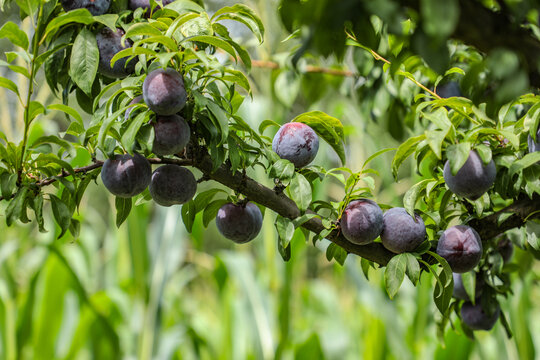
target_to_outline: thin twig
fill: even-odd
[[[318,66],[308,65],[304,68],[306,73],[318,73],[331,75],[336,76],[351,77],[355,76],[354,72],[347,70],[335,69],[322,67]],[[280,65],[276,62],[272,61],[258,60],[252,60],[252,67],[274,69],[279,69]]]

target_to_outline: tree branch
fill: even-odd
[[[468,224],[475,229],[483,240],[489,240],[511,229],[523,226],[526,220],[533,219],[540,219],[540,196],[535,194],[532,199],[529,198],[525,195],[520,196],[516,201],[507,207],[497,212],[480,219],[474,219]],[[507,219],[500,223],[499,224],[499,219],[502,215],[512,213]]]
[[[206,178],[211,179],[241,193],[249,199],[260,204],[286,218],[293,219],[300,217],[302,213],[294,202],[281,192],[277,192],[261,184],[240,172],[233,173],[229,166],[224,164],[214,170],[211,158],[206,154],[193,160],[189,159],[149,158],[149,162],[153,164],[175,164],[183,166],[192,166],[200,170]],[[483,241],[487,241],[510,229],[523,226],[526,220],[532,218],[540,218],[540,196],[536,195],[531,199],[523,195],[511,205],[495,213],[480,219],[474,219],[468,223],[480,234]],[[366,245],[360,245],[352,244],[341,235],[337,228],[325,238],[341,247],[349,253],[354,254],[384,266],[395,255],[383,247],[381,243],[373,243]],[[326,229],[319,218],[314,217],[301,226],[317,235]],[[33,185],[40,187],[52,184],[60,178],[71,176],[64,172],[56,176],[37,182]],[[83,167],[74,169],[75,173],[85,173],[103,166],[103,161],[97,161],[93,164]],[[508,213],[513,214],[500,224],[498,220],[500,216]]]

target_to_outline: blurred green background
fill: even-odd
[[[220,236],[213,223],[205,230],[199,217],[190,235],[184,230],[179,207],[165,208],[146,202],[135,207],[125,224],[116,229],[114,201],[101,184],[90,184],[77,216],[82,225],[78,240],[67,235],[57,241],[51,218],[47,223],[49,232],[41,235],[33,224],[8,227],[0,221],[0,358],[11,359],[375,359],[540,359],[540,265],[517,248],[513,260],[522,270],[514,277],[512,298],[500,300],[515,337],[508,339],[500,323],[490,332],[478,332],[476,341],[468,340],[458,329],[445,332],[443,342],[437,335],[436,321],[439,315],[431,300],[434,278],[424,273],[417,289],[407,280],[392,302],[385,293],[382,272],[371,269],[369,282],[362,273],[359,257],[349,256],[344,266],[326,260],[324,251],[328,242],[306,243],[301,233],[297,233],[292,243],[292,259],[285,264],[277,251],[273,212],[266,211],[262,233],[248,245],[236,245]],[[243,1],[260,15],[266,27],[266,39],[262,47],[239,25],[230,30],[250,48],[253,58],[277,64],[260,63],[252,71],[253,101],[247,97],[240,114],[255,128],[266,118],[283,123],[306,110],[321,110],[340,119],[346,127],[348,166],[357,171],[368,156],[383,148],[394,147],[415,130],[404,126],[406,113],[394,108],[397,99],[408,99],[420,91],[410,82],[393,83],[369,54],[360,49],[348,51],[343,65],[337,66],[335,60],[306,55],[296,71],[289,67],[291,52],[300,45],[293,40],[283,41],[287,36],[277,16],[278,1]],[[371,164],[381,175],[377,182],[376,199],[382,203],[400,207],[402,194],[416,181],[412,164],[400,173],[400,181],[395,183],[390,172],[391,153],[385,154]],[[2,131],[14,140],[21,135],[21,115],[9,96],[0,87],[0,114]],[[34,124],[31,136],[64,131],[67,125],[62,117],[47,116]],[[344,196],[340,183],[328,179],[316,184],[315,197],[337,200]],[[323,143],[315,162],[328,168],[340,166],[337,156]],[[314,67],[350,69],[359,76],[346,76],[314,72]],[[58,102],[44,85],[35,97],[40,102]],[[233,1],[204,1],[211,12]],[[272,185],[260,167],[251,175],[267,185]],[[220,185],[205,182],[199,188],[212,188]],[[4,68],[3,75],[18,80]],[[9,17],[9,12],[1,15],[2,23]],[[274,136],[269,128],[264,135]]]

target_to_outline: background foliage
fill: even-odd
[[[477,334],[477,341],[468,340],[459,329],[437,334],[436,321],[441,317],[432,301],[434,279],[426,272],[415,289],[407,280],[392,302],[388,298],[381,271],[370,270],[367,281],[358,257],[348,256],[344,267],[324,257],[329,242],[307,243],[299,230],[291,240],[291,260],[283,263],[277,247],[273,216],[267,212],[262,233],[250,246],[234,246],[219,236],[212,222],[206,230],[199,212],[189,235],[185,230],[179,208],[161,208],[148,203],[137,204],[123,226],[116,230],[115,203],[101,186],[89,181],[87,191],[74,215],[75,221],[56,229],[52,217],[59,218],[61,211],[43,211],[45,234],[32,224],[3,227],[0,254],[0,354],[6,358],[241,358],[435,358],[536,358],[540,334],[538,298],[540,269],[531,252],[517,248],[510,268],[513,295],[501,302],[514,336],[510,340],[499,323],[491,333]],[[412,36],[391,36],[407,29],[382,28],[368,15],[374,13],[390,24],[402,24],[400,9],[390,0],[366,10],[367,2],[352,8],[345,2],[319,1],[308,12],[304,9],[315,2],[275,1],[249,1],[267,28],[263,45],[245,27],[228,23],[233,39],[246,46],[256,60],[248,77],[253,91],[237,112],[255,130],[265,118],[283,123],[306,111],[320,110],[340,119],[345,126],[347,165],[358,172],[370,154],[398,146],[425,126],[417,118],[422,109],[410,108],[424,91],[408,78],[412,78],[429,87],[441,80],[437,73],[451,67],[444,80],[459,79],[466,95],[475,102],[468,104],[471,116],[493,118],[505,113],[504,105],[527,91],[534,78],[512,51],[491,51],[486,59],[475,50],[455,42],[447,55],[439,49],[456,28],[451,0],[445,9],[445,22],[425,3],[422,14],[434,23],[417,22],[422,30]],[[70,85],[59,67],[53,79],[37,74],[34,114],[44,113],[30,128],[28,144],[42,137],[77,130],[59,111],[43,111],[38,104],[45,104],[52,110],[64,110],[54,92],[83,114],[92,107],[93,88],[80,79],[75,94],[64,91]],[[373,193],[379,203],[401,207],[404,194],[427,175],[415,173],[415,162],[405,160],[395,183],[391,154],[384,153],[369,165],[381,174],[373,179]],[[22,139],[25,114],[16,105],[17,97],[0,87],[2,131],[8,139]],[[8,61],[13,46],[4,40],[7,59],[3,75],[18,85],[19,94],[25,94],[25,76],[13,66],[25,66],[19,55]],[[346,195],[338,178],[315,183],[314,197],[339,201]],[[527,132],[515,124],[528,109],[518,102],[511,112],[512,132],[517,138],[517,151],[522,149]],[[328,168],[340,166],[339,157],[324,143],[315,162]],[[342,30],[344,23],[339,14],[353,14],[350,39],[338,38],[331,29]],[[71,167],[87,165],[91,158],[74,146]],[[17,19],[17,5],[7,5],[1,22]],[[405,70],[379,60],[361,46],[375,49],[393,64],[405,64]],[[207,1],[209,14],[231,2]],[[529,17],[534,2],[512,7]],[[29,35],[32,31],[31,18],[25,18],[19,26]],[[525,118],[527,129],[538,123],[537,112]],[[262,168],[251,175],[271,186]],[[423,50],[429,69],[411,49]],[[51,164],[52,176],[66,164]],[[390,42],[381,42],[381,31],[388,31]],[[463,106],[442,100],[434,106]],[[216,187],[216,183],[203,183],[199,191]],[[85,114],[79,121],[87,127],[91,118]],[[344,62],[339,66],[335,56],[320,57],[334,52]],[[302,29],[286,40],[287,30]],[[517,231],[513,237],[519,245],[523,235]],[[489,107],[472,108],[484,101]],[[461,64],[462,72],[450,66]],[[230,54],[218,53],[227,61]],[[72,74],[85,75],[74,68]]]

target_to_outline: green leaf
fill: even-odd
[[[115,198],[116,216],[116,226],[119,227],[127,218],[132,208],[132,198],[127,198],[117,197]]]
[[[297,228],[301,226],[308,221],[314,218],[315,217],[321,217],[317,214],[313,214],[311,213],[309,214],[305,214],[293,220],[293,224],[295,228]]]
[[[30,201],[30,207],[34,210],[36,221],[38,225],[39,232],[45,233],[47,231],[44,226],[43,209],[43,205],[44,201],[43,194],[40,193],[40,194],[34,197],[32,201]]]
[[[393,257],[388,263],[384,274],[386,289],[388,294],[391,299],[396,295],[404,279],[405,274],[407,267],[407,259],[406,254],[401,254]]]
[[[130,123],[127,129],[122,136],[121,141],[123,146],[127,149],[131,149],[135,141],[136,136],[143,123],[149,119],[150,113],[147,111],[138,114]]]
[[[536,222],[533,220],[529,220],[526,224],[527,240],[528,244],[536,251],[540,251],[540,223]]]
[[[508,339],[510,339],[513,337],[513,333],[510,324],[509,324],[505,314],[504,311],[500,311],[500,321],[504,328]]]
[[[426,138],[425,133],[416,137],[410,138],[399,146],[394,157],[392,161],[392,170],[394,178],[397,179],[398,171],[400,166],[415,150],[417,144]]]
[[[222,189],[216,188],[212,188],[214,189],[207,190],[203,192],[198,193],[194,200],[195,206],[196,211],[197,213],[204,210],[213,199],[216,194],[221,192],[227,194],[225,193],[227,192]]]
[[[12,91],[13,92],[18,96],[19,96],[19,93],[17,85],[12,81],[6,78],[2,77],[0,77],[0,87],[2,87]]]
[[[467,142],[448,146],[446,152],[446,156],[449,162],[452,175],[455,176],[468,159],[471,148],[471,144]]]
[[[334,149],[340,158],[341,162],[345,165],[346,159],[343,142],[345,138],[343,126],[340,120],[320,111],[312,111],[300,115],[293,119],[293,122],[300,122],[309,126]]]
[[[83,29],[78,35],[75,40],[73,46],[70,61],[70,67],[69,72],[70,76],[80,89],[88,95],[90,96],[92,92],[92,86],[97,73],[99,58],[99,51],[98,49],[95,35],[87,29]]]
[[[141,47],[129,47],[127,48],[122,50],[118,52],[112,57],[111,62],[111,68],[119,59],[130,56],[142,55],[146,55],[149,57],[153,57],[157,56],[158,53],[153,50],[147,48]],[[128,61],[135,61],[132,59],[128,59]],[[120,83],[121,81],[122,80],[117,81]]]
[[[472,271],[464,273],[460,274],[460,275],[464,289],[474,305],[476,298],[475,289],[476,291],[476,273],[473,271]]]
[[[436,180],[430,179],[424,179],[413,186],[406,192],[403,198],[404,207],[411,216],[414,216],[414,211],[415,205],[420,194],[426,187],[430,182],[436,182]]]
[[[233,46],[232,46],[226,41],[214,36],[203,35],[199,35],[183,39],[182,43],[187,40],[191,42],[200,42],[214,46],[223,50],[228,53],[236,60],[237,56],[236,52]]]
[[[302,174],[296,173],[291,180],[288,187],[289,194],[291,198],[296,204],[301,211],[305,211],[311,203],[312,199],[312,191],[310,183],[308,181]]]
[[[240,167],[241,159],[241,158],[239,150],[238,141],[233,136],[229,136],[228,139],[228,155],[231,165],[231,170],[232,170],[234,174],[239,167]]]
[[[61,169],[67,170],[72,176],[76,176],[73,168],[70,164],[54,155],[55,154],[40,154],[35,160],[38,165],[41,166],[46,166],[52,164],[50,163],[58,165]]]
[[[170,9],[175,11],[180,14],[186,12],[194,12],[199,13],[204,12],[204,8],[203,8],[195,2],[190,0],[177,0],[165,6],[165,9]]]
[[[29,114],[28,121],[32,121],[34,119],[39,115],[43,114],[45,112],[45,108],[44,107],[40,102],[36,101],[31,101],[26,111],[28,111]]]
[[[40,145],[43,144],[55,144],[66,150],[69,154],[69,155],[73,157],[76,155],[76,151],[72,144],[54,135],[49,135],[51,136],[43,136],[35,140],[30,146],[31,148],[35,148]]]
[[[129,27],[125,34],[125,38],[132,38],[138,36],[161,36],[162,32],[155,27],[153,26],[149,23],[143,22],[139,22],[141,23],[136,23]]]
[[[452,127],[452,123],[448,117],[448,111],[444,108],[439,108],[434,111],[430,112],[426,112],[422,111],[421,114],[424,118],[428,120],[436,126],[438,130],[447,131]],[[446,99],[442,100],[436,100],[437,102],[442,101],[446,101]]]
[[[193,200],[190,201],[182,205],[182,208],[181,213],[183,221],[187,231],[190,233],[192,232],[192,228],[195,220],[196,212],[196,208],[195,204]]]
[[[17,65],[13,65],[6,62],[2,60],[0,60],[0,66],[4,66],[7,67],[14,72],[21,74],[26,77],[30,79],[30,75],[27,68],[22,66]]]
[[[112,31],[116,31],[116,23],[119,17],[117,14],[103,14],[105,15],[94,16],[93,18],[95,21],[100,23],[106,26],[112,30]]]
[[[439,159],[443,158],[442,157],[442,144],[448,133],[449,127],[446,131],[440,130],[435,130],[427,131],[425,132],[426,138],[430,147],[437,157]]]
[[[279,128],[281,125],[273,120],[263,120],[259,126],[258,130],[261,135],[264,131],[266,129],[271,126],[273,126]]]
[[[179,27],[180,31],[184,37],[188,37],[200,35],[213,35],[212,25],[209,18],[207,13],[203,12],[198,16],[191,19],[187,21]]]
[[[242,23],[248,27],[262,44],[264,37],[264,26],[261,20],[253,10],[247,6],[242,4],[236,4],[232,6],[227,6],[220,9],[212,16],[212,21],[226,20],[224,19],[234,20]]]
[[[49,196],[51,203],[53,214],[56,221],[61,228],[61,232],[58,238],[61,238],[66,232],[69,228],[71,221],[72,214],[69,209],[67,205],[60,199],[56,196],[50,193]]]
[[[114,122],[120,116],[122,116],[129,107],[128,105],[121,108],[112,114],[102,121],[100,128],[99,126],[98,139],[98,147],[104,149],[105,143],[106,138],[108,133]]]
[[[397,149],[395,148],[387,148],[378,151],[370,156],[368,158],[364,163],[362,166],[362,170],[363,169],[373,160],[379,156],[387,152],[392,151]]]
[[[81,23],[87,25],[91,24],[95,21],[93,17],[89,11],[85,8],[81,8],[67,12],[56,17],[48,24],[45,30],[43,37],[44,38],[51,33],[52,33],[62,26],[71,23]]]
[[[17,188],[16,182],[17,180],[17,174],[2,173],[0,176],[0,188],[2,196],[6,199],[9,199],[13,193]]]
[[[77,239],[79,237],[80,233],[80,221],[76,219],[72,218],[70,224],[68,231],[72,234],[73,238]]]
[[[491,162],[492,158],[492,153],[491,149],[487,146],[483,144],[478,145],[474,148],[484,164],[486,165]]]
[[[247,50],[243,47],[237,43],[230,39],[227,39],[227,42],[235,49],[243,63],[247,70],[247,71],[251,71],[252,63],[251,58]]]
[[[178,51],[178,46],[176,42],[172,39],[168,37],[161,35],[156,35],[158,36],[153,36],[136,41],[133,45],[133,47],[138,47],[142,44],[148,43],[153,44],[159,43],[165,46],[173,52],[169,53],[163,53],[158,55],[166,56],[168,57],[168,61],[163,60],[162,65],[165,67],[172,57],[173,57],[177,54],[174,53]]]
[[[285,181],[289,180],[293,177],[295,173],[295,169],[294,165],[289,161],[285,159],[281,159],[276,161],[269,170],[269,176],[272,178],[276,178],[282,180],[280,181]]]
[[[229,82],[237,84],[242,87],[249,93],[251,93],[251,89],[248,78],[243,74],[245,73],[235,70],[231,69],[225,69],[225,73],[221,78],[225,81],[229,81]]]
[[[345,250],[336,244],[335,243],[331,243],[328,247],[326,251],[326,257],[329,262],[333,259],[334,259],[342,266],[343,266],[348,254]]]
[[[441,314],[446,315],[447,311],[449,307],[453,292],[453,278],[451,269],[447,261],[443,258],[437,254],[431,251],[426,252],[436,259],[443,269],[439,272],[438,274],[434,268],[428,265],[429,269],[435,277],[437,281],[433,294],[435,303]]]
[[[206,228],[210,222],[216,218],[218,212],[221,207],[222,206],[229,202],[228,200],[224,199],[221,199],[213,201],[206,206],[203,212],[203,224]]]
[[[410,253],[403,253],[405,254],[401,254],[406,258],[406,273],[412,283],[416,286],[420,278],[420,266],[418,261],[415,256]]]
[[[63,104],[52,104],[47,106],[47,109],[51,110],[55,110],[63,112],[68,115],[69,115],[75,119],[79,124],[84,126],[83,120],[80,114],[73,108],[67,105]]]
[[[228,115],[219,105],[194,90],[193,94],[196,100],[196,102],[202,106],[205,106],[211,114],[210,118],[215,126],[219,131],[221,135],[219,141],[217,145],[222,145],[227,141],[229,129],[228,122]]]
[[[540,151],[538,151],[531,153],[527,154],[521,159],[514,162],[511,164],[509,174],[512,175],[524,169],[534,165],[540,162]]]
[[[290,241],[292,240],[295,230],[294,224],[293,224],[292,220],[283,217],[277,214],[275,225],[278,235],[279,241],[279,245],[281,249],[285,249],[289,247]],[[285,261],[289,261],[289,257],[283,255],[288,253],[285,252],[281,254]],[[290,251],[288,254],[290,255]]]
[[[367,281],[368,280],[369,282],[369,270],[372,266],[374,264],[370,261],[364,258],[361,258],[361,265],[362,271]]]
[[[27,50],[29,45],[29,41],[27,36],[25,32],[21,30],[19,26],[12,22],[8,20],[0,29],[0,38],[8,38],[11,42],[13,44]]]
[[[22,211],[26,212],[25,202],[29,192],[29,189],[26,187],[21,187],[17,192],[14,198],[10,200],[5,212],[6,214],[6,222],[7,226],[11,226],[13,222],[17,219],[21,218]]]

